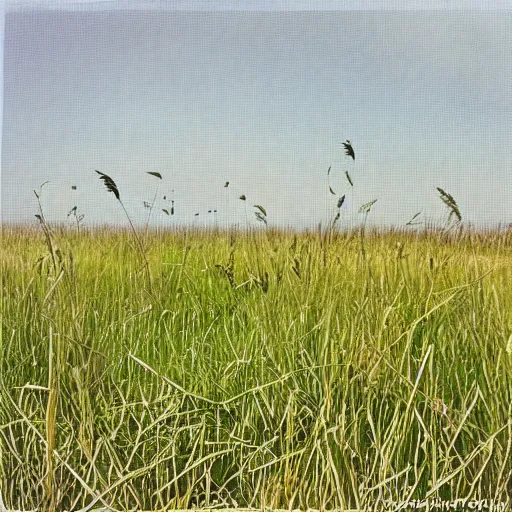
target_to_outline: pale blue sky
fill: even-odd
[[[341,219],[356,221],[359,205],[378,198],[369,219],[376,223],[403,225],[420,209],[425,217],[442,218],[445,213],[435,187],[440,186],[455,197],[466,220],[480,225],[512,222],[512,143],[512,10],[489,10],[484,2],[466,2],[467,11],[447,11],[450,1],[431,3],[432,11],[420,11],[418,2],[410,2],[408,11],[388,11],[376,0],[358,4],[379,9],[371,11],[336,11],[337,2],[323,2],[324,12],[297,12],[306,2],[271,2],[276,10],[268,12],[261,2],[217,2],[218,12],[200,12],[206,3],[166,2],[166,12],[150,9],[121,10],[129,4],[104,3],[65,9],[62,1],[45,10],[16,6],[8,8],[5,19],[2,173],[2,221],[33,221],[37,206],[32,190],[48,179],[42,202],[49,220],[63,220],[75,204],[89,225],[104,220],[123,223],[123,212],[112,195],[107,193],[94,171],[98,169],[115,179],[128,211],[138,220],[145,219],[144,200],[151,201],[159,185],[154,221],[160,225],[175,223],[206,223],[253,222],[253,203],[266,206],[270,225],[314,226],[332,216],[337,199],[328,192],[327,170],[331,165],[331,187],[349,198]],[[350,138],[356,153],[355,163],[344,156],[340,142]],[[160,209],[167,208],[174,189],[175,217],[166,217]],[[355,185],[351,191],[341,171],[349,169]],[[162,173],[163,182],[146,174],[149,170]],[[505,2],[493,2],[493,7],[511,7]],[[185,5],[198,10],[177,12]],[[248,197],[245,203],[237,199],[241,193]],[[217,209],[216,219],[206,211]]]

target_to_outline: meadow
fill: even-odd
[[[0,490],[6,506],[23,510],[87,510],[107,506],[117,510],[161,510],[203,507],[358,509],[383,506],[387,500],[464,498],[506,500],[512,493],[512,232],[430,229],[345,232],[329,229],[298,233],[274,229],[232,230],[181,229],[140,232],[116,229],[51,229],[43,222],[36,228],[3,226],[1,254],[2,291],[0,361]]]

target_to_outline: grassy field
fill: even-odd
[[[87,230],[46,230],[4,227],[1,254],[2,295],[0,359],[0,491],[8,508],[63,510],[109,505],[116,509],[157,510],[194,507],[357,508],[382,504],[385,500],[471,498],[504,500],[512,494],[512,233],[482,233],[437,231],[368,233],[309,232],[300,234],[262,229],[251,232],[206,231],[140,232],[140,245],[131,231]]]

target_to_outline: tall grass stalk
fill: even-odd
[[[48,373],[48,401],[46,411],[46,457],[45,508],[50,512],[56,510],[56,501],[57,493],[55,487],[55,467],[54,452],[56,448],[56,436],[57,414],[59,399],[59,370],[58,368],[60,361],[55,361],[53,328],[50,326],[49,335],[49,350]],[[56,352],[61,352],[58,348]]]
[[[100,175],[100,179],[102,179],[108,191],[113,193],[116,198],[120,204],[126,216],[134,236],[138,245],[139,250],[142,258],[144,262],[144,269],[145,269],[149,285],[151,288],[151,274],[149,264],[146,255],[145,251],[140,238],[137,233],[129,215],[120,196],[119,190],[117,186],[111,177],[101,172],[96,170],[95,172]]]

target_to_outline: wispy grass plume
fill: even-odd
[[[268,216],[267,215],[266,209],[263,206],[259,205],[254,205],[254,207],[258,209],[264,216]]]
[[[359,209],[359,213],[361,213],[368,214],[371,210],[372,206],[377,202],[377,199],[376,199],[362,205]]]
[[[441,188],[440,187],[436,187],[440,194],[440,198],[450,211],[448,219],[449,222],[454,215],[456,218],[458,223],[462,222],[462,217],[458,206],[453,196],[448,193]]]
[[[100,175],[100,179],[103,180],[106,187],[108,191],[114,194],[117,200],[121,202],[119,190],[113,179],[109,176],[97,170],[95,172],[99,174]]]
[[[354,150],[349,140],[346,140],[346,142],[342,143],[345,149],[345,154],[355,160],[355,155]]]

